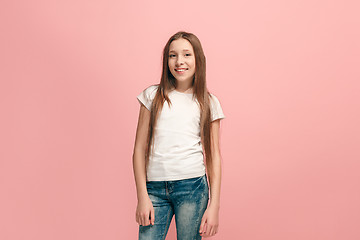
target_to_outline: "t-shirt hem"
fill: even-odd
[[[143,104],[150,112],[151,110],[151,108],[149,104],[148,105],[146,101],[145,101],[143,97],[139,96],[137,98],[140,104]]]
[[[212,119],[211,118],[211,122],[216,121],[214,120],[222,119],[220,120],[227,118],[223,115],[221,116],[216,117]]]
[[[201,171],[203,172],[199,172],[183,175],[170,176],[162,177],[147,177],[147,181],[171,181],[182,180],[191,178],[200,177],[204,175],[205,175],[205,171]]]

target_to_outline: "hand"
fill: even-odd
[[[219,218],[219,209],[210,205],[206,210],[203,215],[200,227],[199,232],[202,237],[209,237],[213,236],[218,232]]]
[[[150,198],[148,197],[138,200],[138,202],[136,212],[136,222],[140,225],[144,226],[148,226],[150,224],[154,225],[155,218],[154,213],[154,209]]]

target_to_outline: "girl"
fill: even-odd
[[[186,32],[178,32],[169,39],[163,51],[163,66],[160,84],[150,86],[137,96],[140,103],[140,109],[133,156],[133,166],[138,200],[136,212],[136,220],[139,225],[139,240],[149,239],[154,240],[165,239],[173,214],[175,217],[177,236],[177,240],[195,240],[215,235],[218,230],[220,199],[221,168],[220,164],[219,135],[220,119],[225,118],[219,100],[207,90],[205,73],[206,67],[205,57],[200,41],[194,34]],[[208,207],[209,191],[207,176],[209,177],[210,191],[210,202]],[[204,154],[206,162],[206,170],[204,162]]]

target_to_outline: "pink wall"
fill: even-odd
[[[1,1],[0,6],[0,102],[1,106],[0,143],[0,240],[66,240],[137,239],[137,225],[135,218],[136,197],[131,160],[139,107],[136,97],[144,88],[159,81],[162,49],[169,37],[180,29],[193,32],[201,39],[207,59],[208,87],[220,100],[227,118],[222,122],[221,139],[223,163],[222,201],[219,233],[214,239],[272,240],[360,240],[360,154],[359,150],[360,134],[360,75],[359,60],[360,56],[359,1],[279,1],[219,1],[166,1],[35,1]],[[175,240],[175,231],[172,225],[167,240]]]

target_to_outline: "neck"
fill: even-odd
[[[176,90],[180,92],[186,92],[191,90],[192,86],[192,80],[188,82],[177,82]]]

